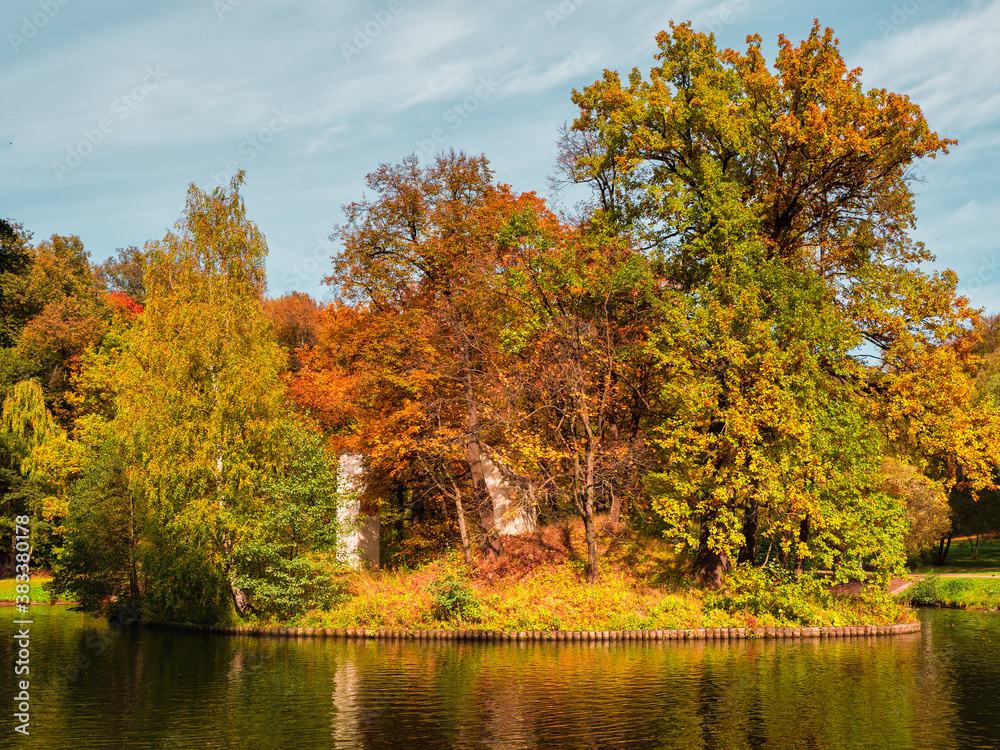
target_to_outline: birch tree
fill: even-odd
[[[172,558],[178,569],[211,571],[202,598],[207,607],[221,591],[229,595],[238,615],[248,614],[251,603],[239,581],[234,546],[242,521],[252,516],[266,500],[262,489],[267,473],[271,439],[283,410],[283,388],[279,377],[284,357],[262,312],[267,244],[257,227],[247,217],[240,191],[242,172],[227,189],[219,188],[208,194],[191,185],[184,216],[162,240],[148,244],[147,301],[141,324],[132,331],[119,369],[121,378],[116,419],[134,456],[131,484],[146,496],[161,539],[151,547],[163,553],[162,544],[173,544],[191,554]]]

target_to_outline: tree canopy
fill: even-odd
[[[920,108],[904,95],[862,86],[862,70],[847,67],[832,31],[817,24],[797,46],[781,35],[772,62],[756,35],[740,51],[723,48],[685,22],[660,33],[649,71],[611,72],[571,95],[579,113],[563,128],[557,167],[565,180],[590,186],[592,196],[571,215],[497,180],[486,156],[448,151],[423,164],[415,154],[375,168],[331,237],[338,244],[326,282],[336,298],[325,305],[298,291],[267,299],[267,244],[240,195],[244,175],[208,192],[191,185],[182,218],[162,239],[123,249],[96,267],[79,237],[57,235],[38,243],[13,219],[0,223],[0,487],[8,517],[31,510],[40,558],[56,570],[56,585],[95,611],[138,602],[149,617],[204,621],[292,616],[331,599],[338,567],[338,459],[346,453],[362,463],[361,504],[366,514],[381,512],[384,564],[415,564],[458,544],[468,565],[497,562],[509,535],[579,517],[587,540],[586,581],[598,581],[600,535],[614,538],[623,525],[665,538],[701,584],[764,580],[760,568],[779,568],[788,579],[822,568],[845,580],[864,564],[885,579],[937,538],[940,559],[951,533],[995,525],[1000,439],[998,325],[958,294],[955,273],[931,270],[932,250],[914,240],[913,168],[920,160],[946,154],[953,142],[932,132]]]

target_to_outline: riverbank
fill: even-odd
[[[932,574],[915,576],[913,582],[904,590],[897,594],[897,601],[913,606],[943,607],[994,611],[1000,608],[1000,575],[994,574],[948,574],[940,575]]]
[[[53,602],[49,593],[45,587],[51,580],[52,576],[50,572],[44,571],[38,571],[31,574],[29,581],[29,589],[28,596],[31,604],[48,604],[59,603],[66,604],[72,602]],[[0,579],[0,606],[12,605],[16,603],[17,592],[16,587],[19,582],[12,576],[12,578]]]
[[[860,583],[831,587],[823,577],[779,575],[758,569],[741,570],[727,576],[722,590],[708,591],[694,586],[687,574],[691,562],[660,539],[639,536],[625,528],[611,529],[602,524],[599,539],[601,572],[598,582],[590,586],[585,580],[585,541],[580,522],[546,527],[535,534],[503,538],[503,555],[492,561],[477,559],[469,569],[453,551],[409,569],[337,571],[330,573],[337,593],[326,607],[311,609],[296,617],[251,617],[245,621],[228,620],[216,626],[400,632],[467,631],[505,633],[612,633],[750,629],[848,628],[884,626],[914,622],[914,614],[904,601]],[[33,575],[31,601],[49,602],[49,593],[41,588],[49,577]],[[7,582],[13,600],[13,579]]]
[[[536,534],[503,538],[504,554],[494,561],[477,560],[470,570],[452,553],[409,570],[358,570],[339,576],[340,595],[333,606],[312,610],[289,622],[255,620],[249,625],[371,630],[525,632],[614,632],[749,628],[822,628],[874,626],[913,622],[913,611],[884,592],[868,590],[845,593],[830,589],[826,581],[808,576],[776,578],[756,569],[728,576],[721,591],[708,591],[695,587],[686,573],[691,563],[660,539],[636,536],[627,530],[603,528],[599,538],[601,571],[599,582],[589,586],[585,581],[585,548],[581,523],[546,527]]]
[[[548,642],[687,641],[724,641],[735,640],[868,637],[912,633],[921,631],[921,623],[917,621],[887,625],[828,627],[794,627],[656,629],[621,631],[499,631],[470,628],[464,629],[387,629],[257,626],[230,626],[196,625],[185,623],[139,623],[146,629],[169,632],[190,632],[253,637],[319,637],[386,640],[509,642],[544,641]]]

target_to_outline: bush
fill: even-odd
[[[925,606],[968,607],[993,609],[1000,606],[1000,585],[996,579],[950,578],[943,579],[937,575],[929,575],[915,583],[901,595],[912,605]]]
[[[904,596],[909,603],[913,605],[924,606],[932,606],[941,604],[940,584],[941,580],[938,575],[929,575],[914,583],[904,592]]]
[[[454,620],[460,621],[477,622],[482,619],[482,609],[481,604],[463,576],[451,566],[444,569],[441,575],[430,584],[428,589],[432,596],[435,617],[443,621]]]
[[[823,606],[829,604],[830,597],[823,583],[807,574],[797,577],[781,569],[763,568],[741,565],[730,574],[723,589],[707,594],[705,601],[705,610],[708,615],[712,609],[720,610],[748,621],[764,623],[773,621],[774,625],[821,624]]]

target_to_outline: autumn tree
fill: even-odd
[[[587,580],[592,584],[599,576],[596,514],[600,502],[616,521],[623,497],[636,492],[643,450],[640,428],[648,380],[644,378],[648,361],[641,349],[653,313],[654,281],[648,260],[620,239],[602,235],[593,225],[570,226],[549,213],[539,201],[524,202],[499,235],[505,254],[495,293],[505,301],[499,317],[504,354],[503,367],[492,378],[492,409],[507,435],[502,455],[525,479],[532,495],[556,510],[567,505],[583,520],[588,553]]]
[[[5,359],[15,379],[37,378],[42,385],[49,406],[64,428],[70,428],[74,414],[68,399],[73,374],[78,368],[80,357],[87,348],[100,340],[106,328],[103,294],[96,283],[89,260],[89,254],[78,237],[53,235],[49,240],[24,250],[28,258],[25,268],[19,273],[10,272],[0,275],[6,327],[9,336],[17,335]]]
[[[842,526],[844,505],[859,490],[878,500],[879,513],[868,519],[897,530],[900,511],[879,492],[879,467],[859,454],[847,455],[827,439],[834,427],[847,430],[840,438],[860,440],[858,429],[867,419],[885,426],[878,450],[901,450],[937,481],[955,483],[958,458],[972,467],[964,482],[987,486],[986,458],[998,450],[982,428],[996,416],[971,414],[966,389],[967,371],[960,354],[942,345],[958,335],[971,317],[966,301],[955,296],[955,274],[921,271],[931,254],[908,236],[915,222],[907,172],[915,160],[945,151],[950,142],[931,133],[918,107],[902,95],[861,88],[860,70],[847,70],[831,30],[816,26],[798,47],[781,37],[773,67],[763,59],[760,37],[749,37],[746,53],[717,49],[713,38],[682,24],[658,35],[659,53],[647,80],[634,69],[625,84],[614,71],[573,96],[581,111],[572,128],[586,137],[569,164],[577,180],[612,184],[614,201],[596,207],[607,225],[644,243],[663,268],[667,321],[656,335],[662,360],[660,510],[682,528],[695,523],[695,574],[716,585],[732,559],[756,560],[756,540],[778,536],[789,560],[816,553],[816,530]],[[857,539],[843,538],[837,544],[846,552]]]
[[[290,371],[296,372],[301,365],[301,350],[306,350],[317,343],[317,317],[320,307],[318,302],[305,293],[295,291],[279,298],[265,300],[264,311],[272,325],[279,343],[287,353]]]
[[[435,366],[448,368],[437,375],[458,387],[460,392],[442,402],[450,407],[437,413],[447,415],[441,427],[459,439],[464,454],[465,472],[472,489],[471,506],[477,514],[483,534],[483,549],[492,556],[500,551],[494,528],[494,509],[485,483],[483,463],[485,426],[482,420],[481,374],[490,367],[491,327],[483,293],[496,261],[496,237],[513,197],[506,186],[492,184],[492,173],[485,158],[451,152],[438,157],[430,167],[421,167],[414,155],[395,166],[385,165],[367,176],[367,186],[377,194],[344,207],[347,222],[332,235],[343,247],[334,260],[334,273],[326,282],[340,289],[346,300],[362,303],[373,312],[396,315],[404,310],[421,312],[430,328],[424,336],[438,352],[448,351],[449,356],[437,358]]]
[[[904,543],[908,557],[912,559],[918,557],[921,552],[951,532],[951,513],[946,498],[937,484],[920,475],[915,468],[896,459],[888,458],[883,463],[882,471],[884,475],[887,492],[901,498],[906,504],[909,526]]]
[[[364,453],[365,475],[361,507],[375,511],[384,499],[390,499],[395,511],[394,527],[397,535],[403,535],[403,516],[415,507],[429,507],[432,500],[441,499],[445,504],[444,519],[454,516],[466,561],[471,564],[471,535],[465,518],[469,480],[464,424],[464,402],[461,384],[443,374],[455,371],[448,352],[435,344],[436,322],[421,306],[381,310],[362,305],[331,304],[320,313],[315,345],[290,383],[293,399],[326,429],[331,444],[344,453]]]
[[[93,358],[94,371],[81,378],[81,391],[97,392],[103,379],[114,393],[110,415],[106,400],[91,396],[92,409],[81,426],[87,458],[71,509],[70,539],[58,578],[62,586],[93,601],[110,591],[124,598],[140,593],[146,615],[168,619],[181,616],[206,622],[223,618],[231,603],[237,614],[289,612],[288,596],[299,590],[302,606],[320,589],[318,563],[329,553],[336,524],[328,461],[309,431],[288,409],[280,376],[285,358],[262,311],[266,241],[246,215],[239,174],[229,187],[206,193],[191,186],[183,219],[160,241],[147,244],[147,304],[124,334],[120,351],[105,362]],[[96,517],[109,516],[109,525],[124,532],[115,549],[107,549]],[[292,532],[287,524],[298,513],[304,524]],[[279,598],[275,588],[297,581]]]
[[[981,535],[1000,532],[1000,489],[990,488],[975,491],[957,485],[948,494],[948,507],[951,523],[943,527],[930,556],[935,565],[945,565],[953,536],[968,536],[975,559]],[[968,359],[975,368],[974,390],[972,400],[981,412],[988,412],[1000,406],[1000,315],[980,316],[974,330],[970,331],[962,343]],[[957,466],[957,473],[964,474],[964,466]],[[1000,474],[1000,467],[993,466],[994,475]]]
[[[119,292],[126,295],[140,305],[144,303],[146,295],[145,275],[148,261],[145,251],[133,245],[126,248],[117,248],[116,254],[94,268],[95,276],[108,292]]]

